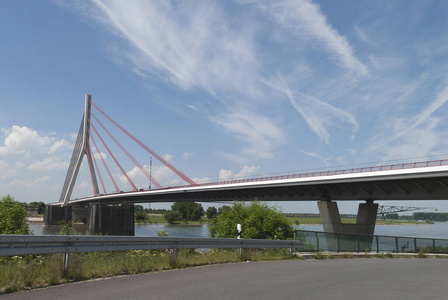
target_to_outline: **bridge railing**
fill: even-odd
[[[279,174],[271,174],[263,176],[255,176],[235,178],[231,180],[212,181],[199,183],[195,186],[200,186],[221,185],[228,184],[252,182],[276,180],[280,180],[302,178],[339,175],[384,171],[430,167],[443,166],[448,165],[448,159],[436,159],[438,160],[419,161],[411,162],[393,163],[389,164],[372,166],[360,165],[352,165],[352,168],[342,168],[341,166],[328,169],[328,168],[305,170]],[[172,186],[169,188],[177,188],[188,187],[191,185],[184,185],[180,186]]]
[[[330,233],[315,231],[295,230],[295,239],[303,242],[302,250],[314,252],[324,251],[337,252],[359,252],[396,253],[417,253],[421,251],[428,253],[440,254],[444,253],[448,253],[448,239],[439,239],[412,237],[386,236],[374,235],[351,234],[339,233]]]

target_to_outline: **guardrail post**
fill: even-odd
[[[70,253],[66,252],[68,253],[63,253],[63,260],[64,270],[65,274],[68,274],[69,268],[69,257]]]
[[[436,252],[436,246],[435,239],[433,239],[433,249],[434,255]]]
[[[417,242],[415,237],[414,240],[414,252],[417,253],[418,252],[417,249]]]
[[[337,253],[341,252],[340,251],[340,241],[339,236],[340,235],[336,234],[337,242]]]
[[[397,254],[399,252],[398,245],[398,237],[395,237],[396,252]]]
[[[316,251],[318,254],[319,250],[319,241],[318,232],[316,232],[316,247],[317,247]]]
[[[377,253],[379,253],[379,239],[377,235],[376,237],[376,241]]]
[[[178,252],[178,248],[173,248],[172,251],[171,259],[170,263],[172,267],[176,267],[177,265]]]

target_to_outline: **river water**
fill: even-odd
[[[375,229],[375,235],[414,237],[418,237],[442,239],[448,239],[448,223],[444,222],[437,222],[434,224],[429,224],[423,223],[420,225],[377,225]],[[180,225],[158,224],[135,224],[135,236],[157,236],[157,231],[165,231],[170,235],[174,237],[209,237],[209,232],[208,225]],[[43,227],[42,224],[29,224],[30,228],[34,233],[36,235],[45,235],[58,234],[58,228],[52,227]],[[293,226],[297,229],[316,231],[323,231],[322,225],[301,225],[297,226]],[[85,225],[81,225],[75,224],[73,228],[79,232],[85,232]]]

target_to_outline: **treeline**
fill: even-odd
[[[419,220],[428,220],[435,221],[444,222],[448,221],[448,213],[438,213],[420,212],[415,212],[417,213],[413,213],[413,215],[414,219]]]
[[[166,209],[159,209],[145,208],[144,209],[142,205],[134,205],[134,212],[143,212],[147,214],[163,214],[168,210]]]
[[[207,210],[204,210],[201,204],[194,202],[175,202],[171,207],[171,209],[154,209],[148,208],[144,209],[142,205],[134,205],[134,217],[137,222],[145,222],[150,221],[150,216],[147,214],[162,214],[166,221],[171,224],[178,222],[197,221],[201,221],[202,217],[206,216],[209,220],[214,218],[221,214],[225,210],[230,209],[229,205],[218,208],[210,206]]]

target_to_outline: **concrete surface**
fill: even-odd
[[[398,258],[392,259],[370,258],[353,259],[300,260],[271,262],[254,262],[217,265],[115,278],[76,283],[0,296],[0,300],[21,299],[96,299],[252,299],[398,299],[448,299],[448,259],[436,259]]]

